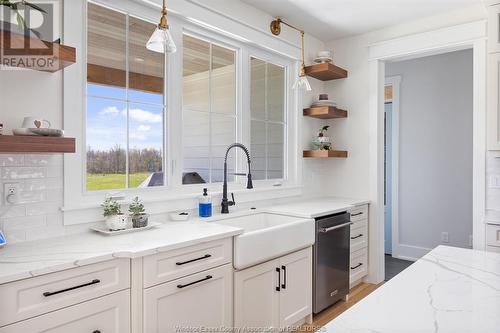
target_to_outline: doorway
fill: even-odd
[[[434,55],[386,63],[385,72],[387,77],[384,107],[384,237],[384,246],[386,277],[398,269],[405,269],[411,261],[417,260],[437,246],[444,245],[467,248],[472,247],[473,189],[473,55],[472,49],[467,49]],[[394,75],[400,78],[398,83]]]

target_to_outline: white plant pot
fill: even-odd
[[[121,230],[126,229],[128,225],[128,219],[126,215],[122,214],[120,215],[115,215],[106,217],[105,223],[107,228],[112,231]]]

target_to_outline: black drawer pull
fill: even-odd
[[[363,236],[363,234],[359,234],[358,236],[352,237],[351,236],[351,240],[353,240],[359,238]]]
[[[176,262],[176,266],[177,264],[178,266],[194,262],[205,259],[209,258],[212,256],[209,254],[207,254],[201,257],[186,261],[182,262]]]
[[[351,214],[351,217],[356,216],[362,215],[363,213],[364,212],[361,212],[357,213]]]
[[[276,291],[280,291],[281,289],[280,290],[281,282],[281,272],[280,267],[279,269],[277,266],[276,271],[278,274],[278,283],[276,287]]]
[[[213,278],[211,275],[208,275],[204,278],[187,284],[181,285],[182,284],[177,285],[177,288],[181,289],[195,284],[209,280]]]
[[[356,269],[363,265],[363,263],[359,263],[359,264],[353,267],[350,267],[352,271],[353,270]]]
[[[282,268],[284,276],[283,280],[283,284],[281,286],[282,289],[286,289],[287,279],[286,266],[282,266],[281,268]]]
[[[100,283],[101,282],[99,279],[95,279],[91,281],[91,282],[76,286],[61,290],[53,292],[45,292],[44,291],[43,296],[47,297],[70,291],[81,288],[89,286]]]
[[[101,333],[101,331],[100,330],[97,330],[93,331],[93,333]]]

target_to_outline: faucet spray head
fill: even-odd
[[[253,189],[252,174],[251,176],[250,170],[247,176],[247,189]]]

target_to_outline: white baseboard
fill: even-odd
[[[425,255],[433,249],[404,244],[399,244],[397,253],[393,253],[393,257],[404,260],[415,261],[416,261]]]

